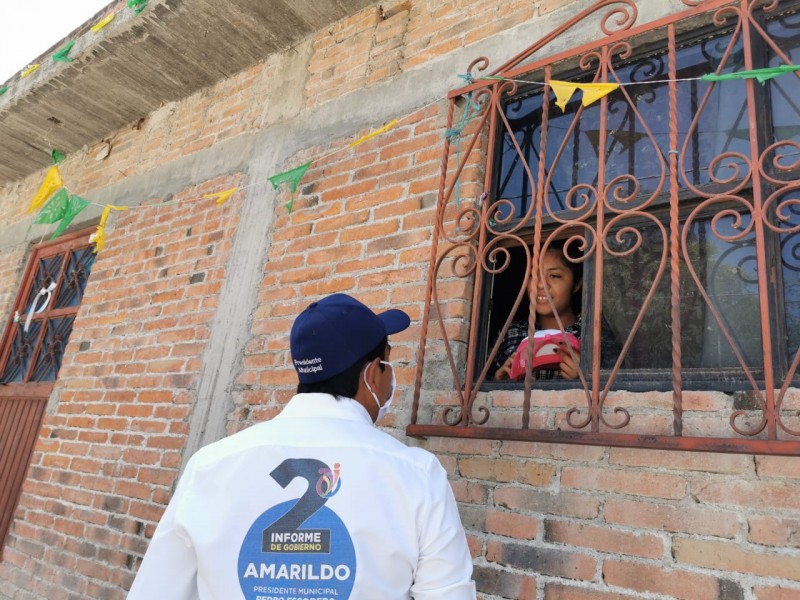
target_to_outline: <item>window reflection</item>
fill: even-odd
[[[800,349],[800,232],[784,235],[781,240],[782,275],[785,322],[789,362]],[[790,226],[800,226],[800,207],[794,206],[789,208],[786,212],[790,217]]]
[[[57,308],[79,306],[88,281],[91,268],[96,256],[91,247],[81,249],[71,252],[68,256],[68,261],[63,278],[54,306]]]
[[[75,317],[66,317],[47,320],[45,333],[31,377],[31,381],[55,381],[62,362],[64,350],[72,330]]]
[[[693,222],[687,236],[687,251],[691,266],[717,312],[724,328],[742,354],[747,367],[759,369],[764,365],[758,315],[758,288],[755,267],[754,235],[735,242],[725,242],[715,235],[709,218]],[[661,231],[654,226],[642,226],[643,245],[625,257],[605,256],[604,272],[603,316],[616,339],[625,340],[630,334],[633,323],[654,284],[664,247]],[[680,320],[682,347],[682,366],[687,369],[708,369],[735,368],[740,366],[731,346],[696,284],[687,265],[682,264],[680,274]],[[672,366],[670,273],[668,264],[623,364],[626,369],[667,369]],[[721,219],[717,226],[717,234],[728,235],[732,233],[732,219]],[[616,252],[626,251],[626,243],[609,243]]]
[[[768,80],[767,85],[772,112],[773,126],[769,143],[791,140],[800,143],[800,78],[796,75],[786,75]],[[783,16],[768,23],[767,30],[774,40],[779,50],[789,58],[791,64],[800,64],[800,14]],[[770,47],[769,67],[786,64],[783,59]],[[800,152],[784,148],[785,164],[789,164],[800,158]],[[796,178],[799,172],[782,174],[784,178],[789,177]]]

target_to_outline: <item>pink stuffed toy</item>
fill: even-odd
[[[577,337],[570,333],[566,333],[553,329],[535,331],[534,338],[533,360],[532,367],[533,371],[546,368],[552,369],[557,368],[561,361],[561,355],[559,351],[559,345],[567,341],[575,351],[580,351],[580,343]],[[529,338],[525,337],[515,353],[510,372],[510,379],[519,379],[524,378]]]

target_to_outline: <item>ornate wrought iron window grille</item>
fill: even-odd
[[[795,72],[768,80],[707,81],[699,78],[800,63],[800,2],[737,0],[674,0],[676,14],[639,26],[636,0],[600,0],[491,73],[485,57],[470,64],[471,83],[450,93],[448,129],[464,123],[463,112],[477,103],[481,108],[462,131],[459,145],[445,141],[426,307],[419,349],[410,435],[434,435],[793,455],[800,452],[800,393],[796,368],[800,360],[800,266],[797,261],[800,206],[800,80]],[[540,381],[528,366],[523,383],[499,383],[491,381],[499,346],[515,317],[533,321],[528,292],[539,278],[544,250],[558,239],[570,249],[571,262],[583,266],[581,373],[576,381]],[[598,101],[582,107],[580,94],[556,108],[552,80],[622,85]],[[564,51],[567,34],[598,40]]]
[[[5,334],[0,357],[0,385],[42,383],[55,381],[76,314],[79,308],[95,256],[90,245],[84,243],[76,249],[72,243],[63,241],[37,248],[31,260],[28,271]]]

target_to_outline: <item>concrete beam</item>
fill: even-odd
[[[176,0],[153,0],[139,16],[127,9],[120,10],[112,23],[96,34],[88,30],[103,12],[54,46],[53,51],[68,39],[76,39],[72,63],[53,63],[50,50],[38,60],[43,67],[23,80],[18,75],[7,83],[9,90],[0,101],[0,185],[17,180],[48,165],[51,147],[70,153],[92,144],[147,115],[163,104],[185,98],[197,91],[295,45],[313,33],[372,4],[373,0]]]

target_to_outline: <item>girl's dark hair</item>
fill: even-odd
[[[323,393],[332,395],[338,398],[354,398],[357,392],[362,369],[365,364],[377,358],[383,359],[388,342],[388,338],[384,337],[382,341],[372,350],[358,360],[350,367],[344,371],[324,381],[312,383],[298,383],[297,393]],[[384,365],[380,363],[379,367],[384,370]]]

